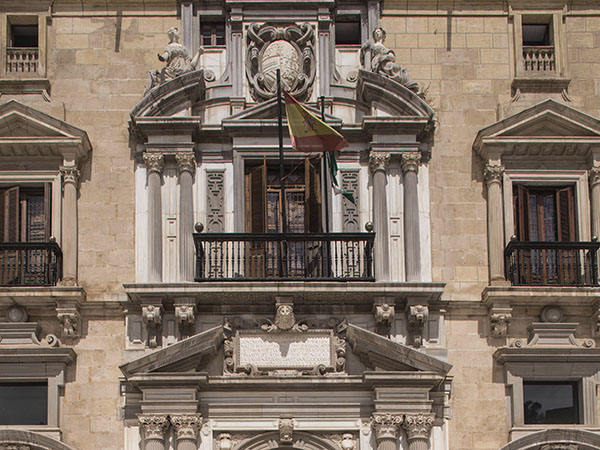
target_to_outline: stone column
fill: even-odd
[[[164,450],[165,448],[166,435],[169,425],[168,416],[163,414],[151,415],[139,414],[138,419],[142,435],[145,450]]]
[[[175,441],[176,443],[175,450],[197,450],[198,446],[198,434],[201,423],[201,415],[197,414],[182,414],[180,415],[170,415],[170,420],[175,432]]]
[[[77,285],[78,234],[77,213],[77,186],[80,173],[75,166],[61,166],[60,171],[62,175],[63,194],[62,215],[62,243],[61,241],[63,256],[63,278],[61,284],[69,286]]]
[[[417,175],[421,156],[419,152],[402,153],[401,165],[404,177],[404,239],[405,255],[406,281],[411,282],[420,281],[420,240],[419,217],[418,194],[418,184]]]
[[[487,208],[488,230],[488,248],[490,279],[490,285],[504,285],[506,282],[504,270],[504,248],[502,187],[504,167],[497,165],[487,165],[484,172],[484,175],[487,187]]]
[[[386,185],[387,185],[387,170],[389,165],[390,157],[389,153],[379,152],[370,152],[369,168],[373,177],[373,215],[374,229],[376,233],[375,237],[374,252],[375,273],[377,281],[384,281],[389,280],[389,236]]]
[[[407,436],[408,450],[429,450],[429,445],[430,433],[433,426],[434,414],[416,414],[412,415],[405,415],[403,426]]]
[[[147,166],[148,188],[148,271],[148,282],[162,282],[162,220],[161,197],[161,175],[164,164],[164,159],[162,154],[154,154],[144,153],[144,160]]]
[[[193,179],[196,166],[194,153],[178,153],[176,158],[179,176],[180,192],[179,219],[179,271],[181,281],[193,281],[194,277],[194,244],[192,234],[194,230],[193,203]]]
[[[591,213],[592,219],[592,236],[595,236],[600,239],[600,167],[592,167],[589,172],[590,185],[591,191],[591,203],[592,209]]]
[[[403,423],[403,419],[402,415],[377,413],[373,414],[372,423],[375,433],[377,449],[375,450],[397,450],[399,430],[400,425]]]

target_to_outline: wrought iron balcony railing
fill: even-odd
[[[10,47],[6,49],[6,69],[7,73],[37,73],[38,69],[39,52],[38,48],[23,47],[25,48],[17,47]]]
[[[284,281],[289,280],[314,281],[374,281],[373,254],[374,233],[199,233],[194,233],[194,240],[196,248],[196,281],[249,281],[272,280]]]
[[[554,73],[556,68],[555,55],[555,51],[554,46],[523,46],[523,67],[526,73],[535,74]]]
[[[505,264],[506,276],[512,285],[565,286],[599,286],[598,257],[599,242],[540,242],[510,241],[505,250]]]
[[[56,242],[17,242],[15,243],[0,243],[0,286],[54,286],[62,277],[62,251]]]

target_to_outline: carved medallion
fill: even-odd
[[[306,23],[284,27],[277,27],[266,24],[260,24],[254,23],[249,26],[247,34],[248,44],[246,67],[246,73],[251,89],[251,93],[256,101],[260,101],[273,98],[277,93],[276,71],[280,69],[282,86],[288,92],[301,101],[310,95],[315,76],[314,37],[314,31],[311,25]]]

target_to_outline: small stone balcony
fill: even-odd
[[[556,72],[555,50],[554,46],[523,46],[523,66],[524,74],[531,76],[545,76],[550,75],[554,76]]]
[[[373,258],[373,250],[375,233],[193,233],[196,250],[196,264],[195,281],[201,282],[212,281],[375,281]]]
[[[23,47],[8,47],[6,50],[6,73],[36,74],[38,72],[39,58],[39,48]]]

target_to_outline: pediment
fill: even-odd
[[[87,133],[83,130],[54,117],[16,101],[12,100],[0,105],[0,156],[21,157],[32,157],[63,156],[67,153],[74,154],[76,158],[82,157],[92,149]]]
[[[239,350],[231,348],[241,342],[232,337],[231,330],[223,326],[217,326],[165,348],[156,351],[120,366],[121,370],[126,377],[144,374],[166,372],[170,373],[177,372],[201,371],[215,358],[223,358],[219,351],[225,342],[225,347],[239,356]],[[338,337],[334,337],[332,342],[338,342],[341,335],[344,342],[341,349],[347,341],[355,355],[363,362],[366,371],[420,372],[433,372],[440,375],[446,375],[452,366],[447,362],[391,340],[352,324],[347,324],[343,331]],[[264,333],[257,329],[252,330],[239,330],[247,337],[262,339],[271,343],[279,343],[280,347],[290,351],[290,341],[294,342],[293,333]],[[301,345],[314,338],[307,350],[307,354],[320,346],[314,342],[322,340],[327,333],[334,334],[333,330],[319,329],[296,333],[297,341]],[[265,375],[254,368],[240,367],[235,376],[244,373],[248,375]],[[334,360],[338,358],[334,353]]]
[[[563,156],[567,154],[586,157],[592,146],[600,144],[600,121],[580,111],[552,99],[549,99],[502,120],[479,131],[474,143],[474,148],[486,161],[490,156],[490,149],[501,156],[516,155],[536,155],[542,145],[545,149],[546,154],[550,148],[552,154],[547,156]]]

